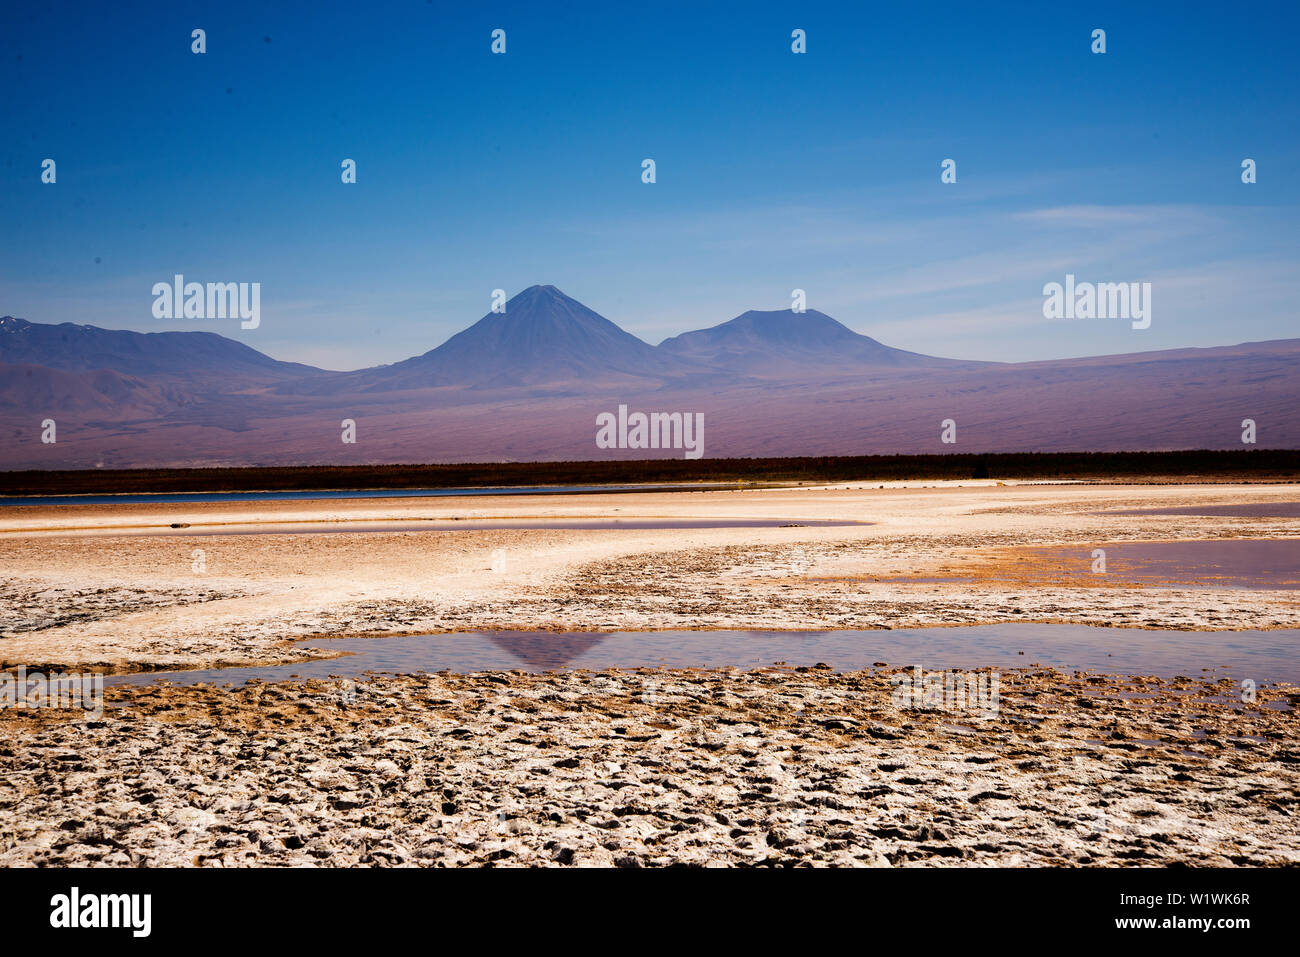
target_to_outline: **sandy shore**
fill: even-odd
[[[1023,670],[1003,673],[1000,707],[993,719],[895,705],[884,668],[843,676],[827,670],[445,675],[267,686],[110,689],[110,709],[96,722],[67,711],[0,709],[0,863],[207,864],[727,863],[914,864],[1298,864],[1300,835],[1292,817],[1300,789],[1294,686],[1268,690],[1244,706],[1234,685]],[[1226,586],[1214,579],[1168,588],[1038,560],[1036,549],[1219,538],[1300,538],[1300,518],[1097,514],[1125,509],[1300,500],[1295,486],[1070,486],[930,485],[696,493],[10,509],[0,510],[0,648],[6,664],[124,671],[294,661],[310,655],[291,638],[490,629],[838,629],[1034,621],[1215,630],[1300,627],[1298,592]],[[796,527],[650,530],[492,530],[283,534],[284,522],[410,522],[430,519],[699,518],[789,519]],[[800,520],[873,522],[848,527],[798,527]]]

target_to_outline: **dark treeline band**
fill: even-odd
[[[92,493],[329,490],[672,483],[781,483],[927,479],[988,479],[1162,480],[1217,479],[1281,481],[1300,478],[1300,449],[1117,452],[982,453],[769,458],[613,460],[604,461],[163,469],[96,469],[0,472],[0,495],[40,495]]]

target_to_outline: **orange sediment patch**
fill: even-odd
[[[1146,587],[1210,587],[1291,590],[1300,589],[1300,539],[1207,539],[1160,542],[1098,542],[1094,544],[983,549],[906,574],[832,576],[817,580],[901,584],[957,584],[1004,588],[1016,587],[1121,588]]]

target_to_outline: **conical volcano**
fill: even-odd
[[[427,353],[382,369],[367,370],[368,389],[401,389],[454,385],[493,388],[572,382],[587,385],[608,381],[671,378],[702,371],[690,363],[656,349],[551,285],[532,285],[507,301],[504,312],[489,314]]]

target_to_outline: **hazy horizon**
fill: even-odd
[[[422,355],[443,345],[458,334],[494,314],[490,310],[484,315],[465,323],[463,328],[452,330],[447,336],[421,352],[408,356],[402,356],[389,362],[376,363],[338,368],[314,366],[324,372],[350,372],[391,365]],[[98,326],[94,323],[74,323],[119,331],[150,333],[159,332],[211,332],[239,342],[238,337],[229,333],[238,329],[237,325],[224,331],[217,331],[205,320],[190,321],[189,327],[181,326],[175,328],[157,329],[114,328],[105,326]],[[752,312],[792,313],[788,306],[785,310],[745,310],[718,322],[692,329],[683,329],[660,340],[645,343],[657,349],[670,339],[685,333],[709,329],[722,325]],[[1078,358],[1104,358],[1110,355],[1127,355],[1131,353],[1083,353],[1079,355],[1038,357],[1024,360],[979,360],[1010,363],[1066,360]],[[1300,338],[1300,336],[1290,336],[1272,340],[1249,340],[1239,339],[1202,346],[1170,347],[1171,350],[1186,348],[1220,348]],[[300,362],[302,361],[260,349],[257,342],[244,340],[244,344],[273,359],[283,362]],[[974,357],[940,351],[919,354],[974,362]],[[510,300],[533,289],[546,287],[559,288],[550,283],[535,283],[509,296]],[[25,316],[9,316],[0,313],[0,319],[14,318],[32,322],[38,322]],[[569,295],[564,289],[558,289],[561,294],[584,305],[579,297]],[[1169,350],[1134,349],[1133,353],[1137,353]],[[823,311],[809,308],[808,312],[818,313]],[[887,346],[892,346],[891,342],[882,342]],[[833,315],[828,318],[838,321]],[[626,331],[630,331],[618,323]]]

